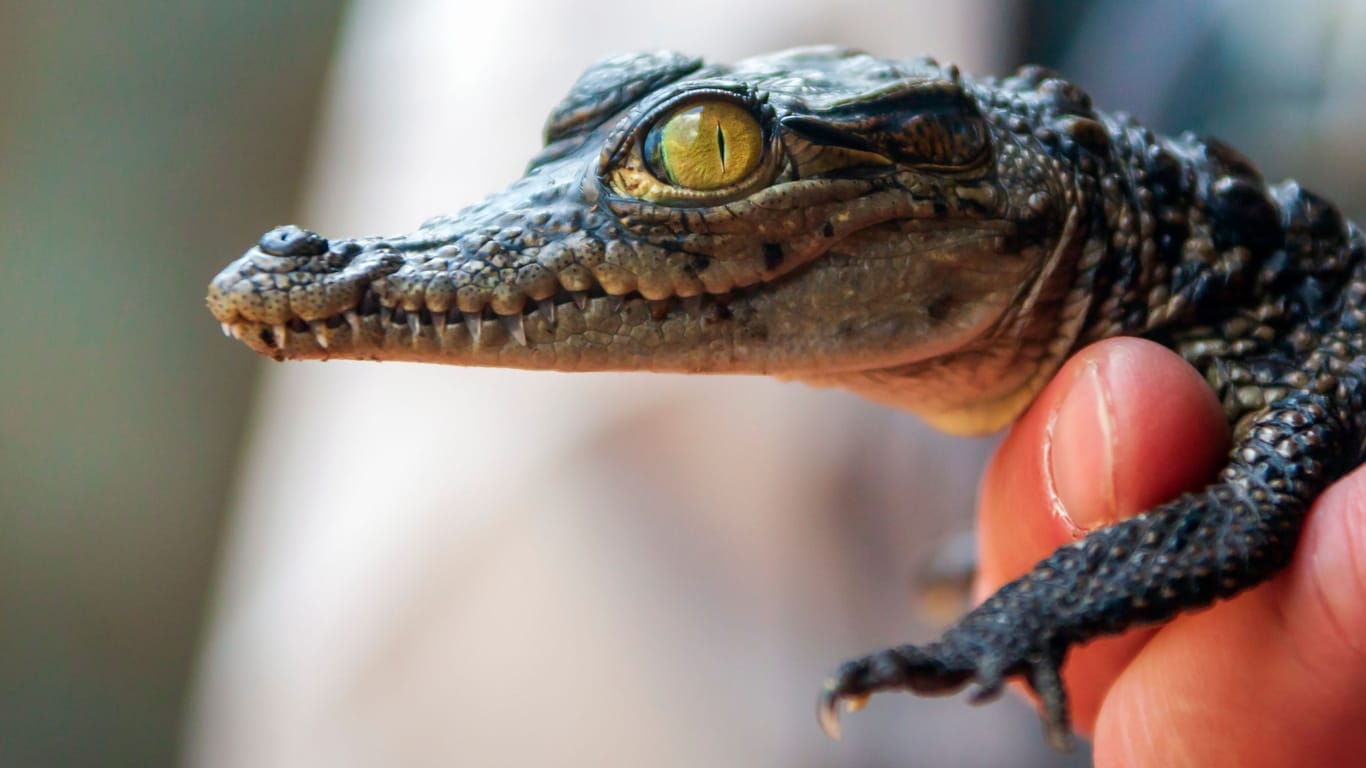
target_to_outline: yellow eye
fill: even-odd
[[[651,171],[662,180],[679,187],[694,190],[715,190],[732,186],[742,181],[758,167],[763,149],[763,129],[753,115],[740,105],[730,101],[717,100],[684,107],[655,124],[646,136],[644,154]]]

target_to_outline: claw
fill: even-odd
[[[861,711],[867,704],[872,694],[867,693],[857,694],[843,694],[839,692],[840,682],[835,677],[826,680],[818,705],[817,716],[823,732],[832,739],[839,740],[842,735],[839,708],[842,703],[846,714]]]
[[[837,705],[823,700],[818,709],[818,717],[821,729],[830,738],[837,741],[842,738],[842,730]]]
[[[1046,738],[1053,749],[1060,753],[1066,754],[1072,752],[1074,745],[1074,739],[1068,727],[1059,727],[1053,723],[1045,723],[1045,730]]]
[[[841,740],[842,732],[838,707],[842,697],[836,692],[837,680],[831,679],[826,682],[825,688],[818,703],[817,714],[819,723],[822,730],[830,739]]]

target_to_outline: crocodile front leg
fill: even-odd
[[[1007,677],[1019,674],[1039,696],[1046,733],[1053,746],[1067,750],[1071,741],[1067,702],[1059,670],[1070,649],[1095,637],[1166,620],[1183,611],[1203,607],[1268,579],[1291,559],[1310,501],[1350,466],[1363,437],[1343,403],[1359,401],[1360,379],[1335,377],[1332,382],[1349,396],[1337,400],[1311,390],[1292,391],[1247,420],[1217,483],[1064,546],[1024,576],[1006,585],[966,616],[937,643],[897,646],[844,663],[827,683],[820,702],[821,721],[828,734],[839,735],[838,704],[857,710],[871,693],[902,689],[924,694],[949,694],[975,682],[974,701],[986,701],[999,694]],[[1345,363],[1325,346],[1311,359]]]

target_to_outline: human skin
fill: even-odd
[[[1322,765],[1356,765],[1366,754],[1366,571],[1366,470],[1363,466],[1335,483],[1313,506],[1291,566],[1267,583],[1199,613],[1182,615],[1160,628],[1143,628],[1091,643],[1070,653],[1064,672],[1076,730],[1093,738],[1095,764],[1101,768]],[[983,478],[979,516],[981,550],[978,595],[985,596],[1085,530],[1124,518],[1211,481],[1226,457],[1230,433],[1219,404],[1199,375],[1176,354],[1149,341],[1124,338],[1100,342],[1079,353],[1065,366],[1006,437]]]

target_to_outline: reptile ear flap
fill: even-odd
[[[783,126],[814,144],[881,156],[889,161],[915,166],[951,169],[974,166],[985,156],[989,141],[986,123],[973,101],[957,84],[940,81],[914,81],[903,83],[811,112],[786,116],[782,120]]]

